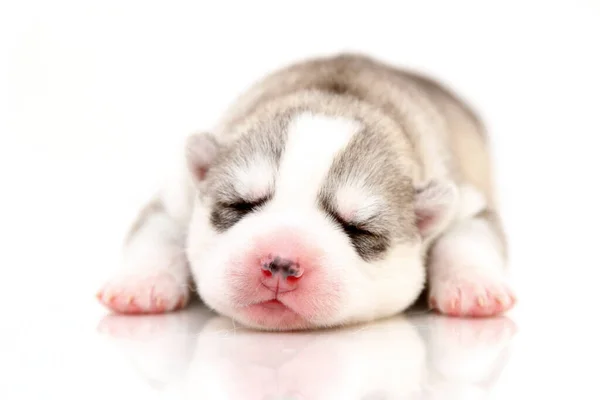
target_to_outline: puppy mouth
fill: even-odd
[[[281,331],[304,329],[310,325],[307,320],[292,307],[289,306],[277,298],[257,302],[244,308],[243,314],[243,318],[250,326],[261,329]]]
[[[265,301],[256,304],[259,306],[261,306],[267,309],[274,310],[285,310],[289,309],[289,307],[282,303],[280,300],[276,299],[273,299]]]
[[[246,312],[250,315],[261,320],[264,319],[269,320],[273,318],[276,319],[283,316],[290,316],[294,315],[296,317],[301,318],[300,314],[291,306],[290,306],[284,301],[277,297],[266,300],[257,301],[245,307]]]
[[[264,301],[261,303],[257,303],[260,305],[271,310],[281,310],[289,307],[287,307],[287,306],[277,299],[272,299],[270,300]]]

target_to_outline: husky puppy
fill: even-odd
[[[510,309],[516,301],[506,275],[506,244],[495,198],[491,160],[485,128],[471,109],[449,90],[427,77],[408,72],[363,55],[344,54],[301,61],[267,75],[239,97],[213,130],[190,135],[182,152],[181,174],[158,192],[141,211],[124,244],[123,265],[98,293],[99,300],[113,311],[124,313],[161,313],[183,308],[195,290],[208,307],[249,327],[270,330],[314,329],[368,321],[403,312],[425,292],[431,307],[446,315],[472,317],[494,316]]]

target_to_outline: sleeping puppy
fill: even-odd
[[[194,289],[208,307],[249,327],[270,330],[314,329],[370,321],[405,311],[425,290],[431,307],[446,315],[472,317],[492,316],[509,310],[516,301],[506,277],[506,244],[496,204],[490,156],[484,127],[470,108],[443,86],[425,77],[393,67],[366,56],[345,54],[299,62],[268,75],[243,94],[210,133],[197,133],[188,137],[180,175],[172,180],[144,207],[125,242],[123,267],[98,293],[99,300],[113,311],[124,313],[164,313],[186,306]]]

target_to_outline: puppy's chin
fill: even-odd
[[[229,307],[224,311],[215,310],[225,317],[229,317],[234,321],[247,328],[264,331],[289,331],[320,330],[349,324],[336,318],[311,319],[303,316],[282,302],[276,301],[267,301],[233,309]]]
[[[274,307],[272,304],[259,303],[254,305],[248,306],[241,309],[236,313],[236,317],[231,317],[247,327],[259,330],[272,331],[289,331],[318,329],[322,327],[310,322],[294,311],[283,304],[278,305]]]

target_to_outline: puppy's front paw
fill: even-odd
[[[510,310],[516,302],[516,298],[512,290],[505,280],[501,272],[492,272],[488,270],[480,270],[476,268],[458,268],[431,276],[429,302],[430,307],[444,314],[460,317],[484,317],[498,315]]]
[[[113,311],[126,314],[139,314],[148,313],[152,314],[168,312],[183,308],[188,303],[190,295],[187,283],[178,281],[174,275],[167,271],[157,271],[149,274],[139,273],[124,274],[114,278],[107,282],[97,295],[100,302]]]

